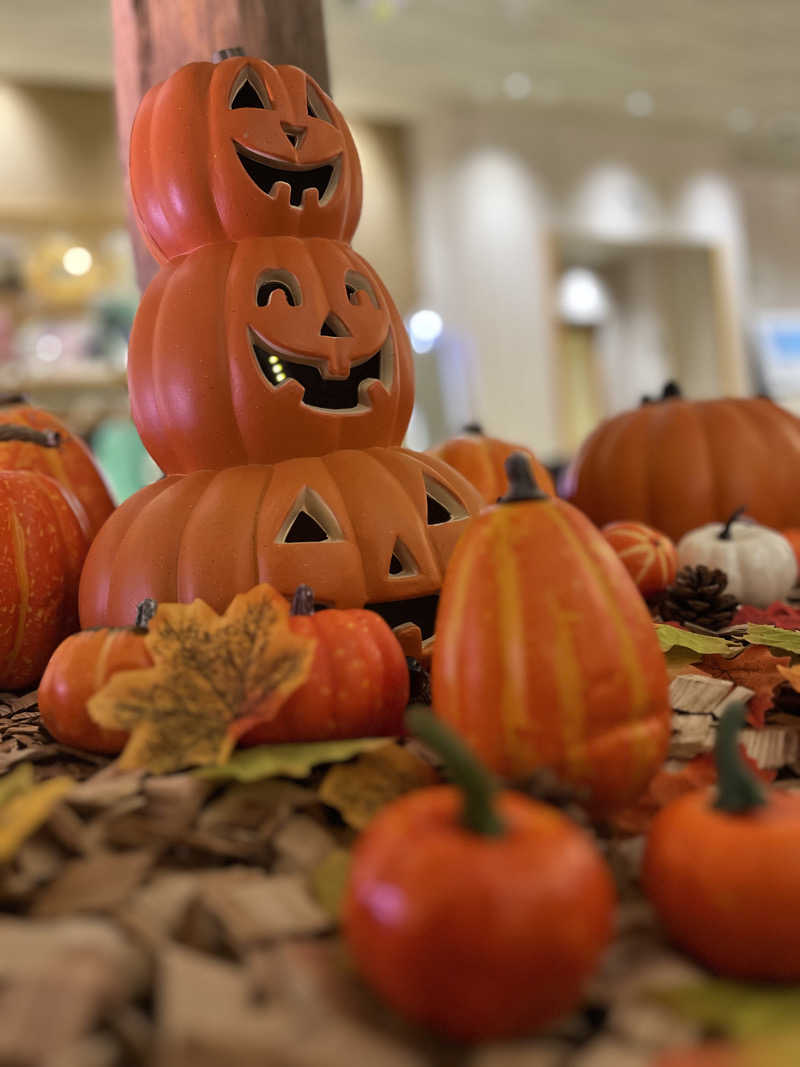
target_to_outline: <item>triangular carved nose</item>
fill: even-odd
[[[281,127],[286,137],[289,141],[293,148],[298,149],[302,143],[306,132],[306,128],[295,126],[282,122]]]
[[[327,317],[323,323],[320,332],[320,336],[343,337],[352,337],[352,334],[344,322],[331,312]]]

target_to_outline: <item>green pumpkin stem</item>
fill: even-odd
[[[508,503],[535,500],[546,500],[550,497],[539,488],[533,475],[529,459],[523,452],[514,452],[509,455],[505,461],[504,465],[509,484],[509,488],[506,494],[498,499],[498,503]]]
[[[150,597],[147,597],[138,604],[136,618],[134,628],[137,629],[147,630],[156,613],[158,606],[157,601]]]
[[[314,596],[313,589],[306,584],[300,584],[297,588],[294,594],[291,607],[291,616],[314,615]]]
[[[761,784],[744,763],[738,747],[738,735],[745,722],[747,712],[744,703],[737,702],[729,707],[724,713],[718,727],[714,751],[714,756],[718,777],[718,793],[714,807],[718,810],[734,814],[744,814],[766,803],[766,794]]]
[[[57,431],[49,430],[38,430],[26,425],[8,423],[0,425],[0,442],[15,441],[26,443],[31,443],[48,448],[58,448],[61,443],[61,436]]]
[[[442,759],[448,777],[462,791],[464,802],[461,824],[474,833],[486,836],[500,836],[506,832],[506,827],[496,810],[493,800],[497,788],[493,779],[455,732],[426,708],[418,706],[409,708],[405,719],[407,730],[425,744]]]
[[[732,540],[731,528],[734,523],[739,520],[742,515],[745,511],[745,507],[740,507],[729,517],[718,537],[721,540]]]

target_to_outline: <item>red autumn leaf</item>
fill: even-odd
[[[764,610],[751,605],[741,605],[733,620],[733,625],[741,625],[750,623],[772,625],[785,629],[800,630],[800,610],[796,609],[781,601],[775,601]]]
[[[734,684],[746,687],[754,691],[754,695],[748,703],[748,723],[757,728],[764,726],[766,711],[773,705],[773,689],[783,681],[778,666],[788,666],[792,658],[788,656],[774,656],[765,646],[750,646],[734,658],[727,658],[717,655],[704,656],[699,668],[704,674],[730,681]]]

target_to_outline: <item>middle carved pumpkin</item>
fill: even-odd
[[[166,477],[134,494],[113,513],[93,543],[80,582],[80,612],[82,628],[129,625],[136,616],[136,605],[148,596],[163,602],[190,602],[198,596],[222,613],[235,595],[266,581],[289,598],[300,583],[313,587],[318,606],[346,608],[367,606],[381,614],[391,626],[415,622],[425,639],[432,635],[442,576],[455,544],[483,503],[479,493],[463,476],[439,459],[398,448],[372,448],[361,451],[341,450],[319,458],[289,460],[270,466],[254,464]]]
[[[401,444],[413,406],[413,367],[408,339],[397,309],[375,270],[346,244],[321,238],[273,237],[207,246],[163,267],[144,293],[130,340],[128,374],[133,418],[145,445],[157,464],[168,474],[326,454],[337,449]]]

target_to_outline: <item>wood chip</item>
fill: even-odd
[[[336,838],[318,821],[305,814],[294,814],[284,824],[273,837],[273,844],[278,854],[278,860],[274,869],[281,873],[300,873],[308,875],[337,847]]]
[[[714,678],[698,674],[678,675],[671,681],[669,689],[670,706],[674,709],[687,713],[712,714],[734,688],[734,683],[723,679]]]
[[[87,858],[69,862],[56,880],[36,896],[31,913],[38,917],[67,915],[92,912],[108,912],[124,904],[135,888],[143,881],[155,862],[156,854],[151,848],[124,852],[99,852]]]
[[[671,721],[671,728],[672,732],[669,747],[669,754],[671,758],[687,760],[701,753],[708,751],[713,748],[716,731],[715,718],[710,714],[703,714],[679,712],[674,712]]]
[[[786,766],[800,766],[800,729],[790,727],[769,725],[758,729],[744,729],[740,735],[740,742],[749,756],[753,759],[760,769],[777,769]]]

